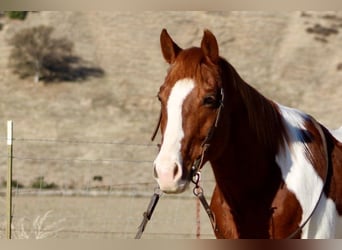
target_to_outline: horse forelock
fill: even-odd
[[[179,80],[186,78],[190,78],[194,80],[196,84],[200,85],[205,84],[200,87],[209,88],[221,87],[221,79],[219,73],[219,66],[213,63],[207,58],[205,56],[201,48],[196,47],[192,47],[181,51],[174,62],[169,66],[168,73],[165,80],[165,84],[171,86]]]

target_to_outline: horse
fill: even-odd
[[[342,212],[342,128],[336,131],[329,130],[311,116],[299,110],[282,105],[269,99],[243,80],[234,67],[219,54],[218,42],[212,32],[206,29],[203,34],[200,46],[183,49],[176,44],[164,28],[159,36],[162,54],[169,66],[164,82],[161,86],[157,95],[161,105],[159,125],[161,133],[161,140],[158,153],[153,163],[153,175],[161,190],[166,193],[176,194],[185,191],[195,176],[207,161],[211,165],[216,183],[211,199],[210,206],[215,220],[214,233],[217,238],[236,239],[333,238],[335,234],[336,219]]]

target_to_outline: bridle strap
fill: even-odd
[[[224,91],[221,87],[220,92],[221,98],[219,102],[219,106],[217,109],[216,117],[215,121],[212,126],[209,130],[207,135],[203,141],[201,145],[202,149],[201,155],[196,159],[192,167],[192,176],[194,176],[199,172],[203,165],[204,161],[204,156],[211,144],[211,141],[214,135],[215,130],[217,129],[219,121],[221,117],[222,110],[224,106]]]
[[[159,129],[161,122],[162,115],[162,111],[160,110],[159,118],[157,124],[151,137],[151,141],[154,141],[155,138]]]
[[[200,179],[200,174],[201,173],[197,172],[196,176],[192,181],[195,185],[195,187],[193,189],[193,194],[198,198],[202,205],[209,218],[210,221],[213,229],[217,234],[218,230],[216,223],[216,219],[215,216],[210,207],[204,195],[203,188],[199,185]]]
[[[156,188],[148,206],[146,212],[143,213],[143,219],[141,223],[138,228],[138,231],[135,237],[135,239],[140,239],[145,229],[148,222],[151,218],[155,208],[158,202],[161,195],[162,195],[162,191],[158,188]]]

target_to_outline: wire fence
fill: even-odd
[[[146,209],[156,184],[152,177],[152,162],[158,151],[156,143],[141,143],[103,139],[55,138],[19,138],[13,137],[13,171],[12,182],[13,192],[12,224],[13,238],[45,238],[54,237],[66,239],[71,238],[133,238],[142,219],[142,214]],[[210,223],[204,212],[198,213],[198,205],[190,189],[189,190],[180,195],[163,195],[149,224],[144,234],[143,238],[196,238],[198,223],[201,223],[201,238],[213,238]],[[5,207],[6,167],[7,155],[0,153],[0,207]],[[206,167],[202,184],[209,199],[214,185],[212,174]],[[0,238],[5,238],[5,210],[0,212]],[[7,138],[0,138],[1,145],[5,144]]]

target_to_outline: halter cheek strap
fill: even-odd
[[[160,127],[162,115],[162,111],[160,109],[160,112],[157,124],[151,137],[151,141],[155,141],[154,140]]]
[[[224,106],[224,91],[222,87],[220,90],[220,94],[221,98],[219,102],[219,105],[217,109],[217,112],[215,121],[212,126],[209,130],[207,135],[203,141],[201,145],[202,149],[201,155],[196,159],[192,167],[192,176],[195,176],[197,172],[199,172],[202,166],[203,166],[204,158],[206,152],[209,147],[215,131],[218,126],[218,123],[220,119],[221,115],[222,109]]]

